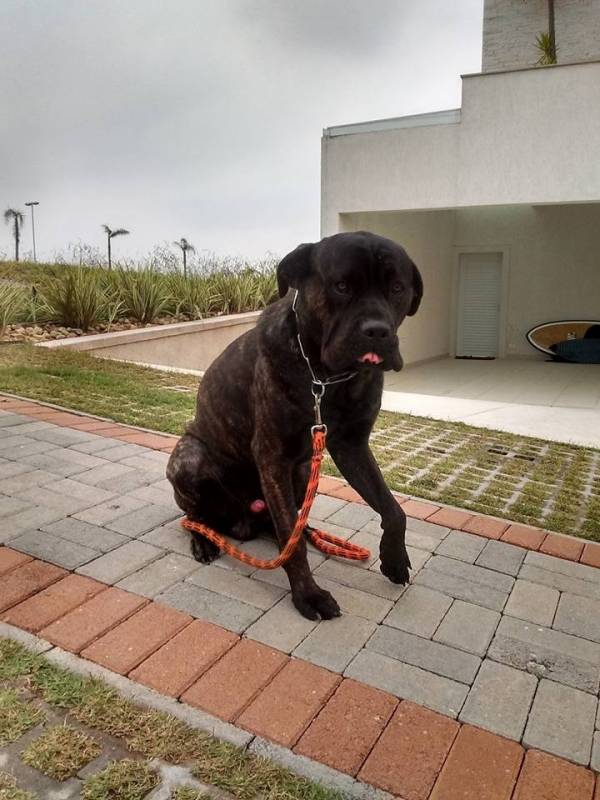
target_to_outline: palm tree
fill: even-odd
[[[542,66],[553,65],[557,63],[557,52],[555,32],[555,4],[554,0],[547,0],[548,14],[548,31],[540,33],[536,39],[536,47],[540,53],[540,57],[537,64]]]
[[[23,212],[11,208],[7,208],[4,213],[4,219],[7,225],[13,223],[13,234],[15,241],[15,261],[19,261],[20,228],[24,225],[24,217]]]
[[[182,237],[179,241],[172,242],[181,249],[183,256],[183,265],[184,277],[187,277],[187,252],[195,253],[195,248],[186,238]]]
[[[111,252],[111,239],[117,236],[123,235],[127,235],[130,233],[128,230],[121,228],[112,230],[108,225],[104,224],[102,227],[107,235],[108,268],[110,270],[112,269]]]

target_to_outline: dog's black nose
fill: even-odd
[[[385,322],[378,320],[367,320],[362,322],[360,328],[362,334],[370,339],[382,341],[387,339],[392,335],[391,327]]]

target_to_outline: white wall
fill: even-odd
[[[400,330],[401,348],[407,364],[447,354],[453,350],[456,299],[454,293],[458,254],[461,248],[506,251],[508,264],[507,308],[505,339],[506,355],[535,356],[535,352],[525,340],[525,333],[536,324],[556,319],[583,318],[600,319],[600,204],[588,205],[487,207],[438,212],[380,213],[345,215],[340,219],[340,230],[366,229],[389,237],[401,243],[422,271],[425,288],[423,304],[415,317],[407,320]]]
[[[429,125],[368,133],[336,135],[333,128],[322,140],[322,235],[338,231],[340,214],[379,211],[441,209],[476,206],[600,201],[600,62],[586,64],[469,76],[464,79],[461,121],[453,124]]]
[[[506,70],[534,66],[541,55],[534,44],[539,33],[548,31],[548,0],[485,0],[484,9],[482,71]],[[557,47],[557,62],[561,64],[600,59],[600,0],[555,0],[555,36]]]

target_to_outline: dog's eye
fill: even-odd
[[[340,281],[335,284],[335,289],[339,292],[343,294],[347,293],[349,290],[348,284],[344,281]]]

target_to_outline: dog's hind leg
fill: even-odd
[[[245,514],[242,501],[226,488],[221,473],[202,442],[187,433],[178,442],[172,453],[167,466],[167,477],[173,487],[176,503],[192,521],[203,523],[221,533],[234,535],[244,527]],[[208,564],[219,556],[219,548],[200,534],[192,533],[191,550],[195,559]]]

